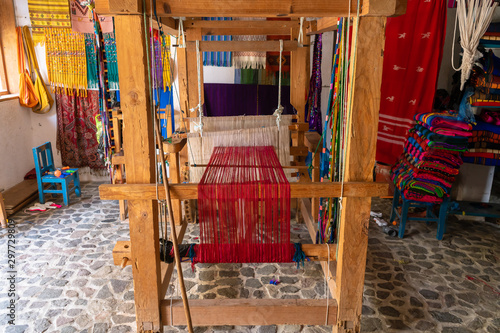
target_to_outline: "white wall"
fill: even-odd
[[[0,101],[0,188],[5,190],[22,181],[25,174],[33,168],[34,164],[31,150],[32,146],[31,137],[31,110],[20,107],[18,99]]]

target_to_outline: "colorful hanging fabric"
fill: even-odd
[[[338,182],[342,180],[344,151],[346,145],[345,141],[348,128],[348,99],[347,88],[349,84],[349,51],[352,46],[351,39],[352,28],[349,19],[339,18],[334,51],[330,89],[327,112],[322,133],[323,140],[323,146],[321,154],[320,177],[320,182]],[[335,241],[338,224],[340,220],[340,202],[338,198],[320,198],[320,202],[319,213],[317,217],[318,228],[317,243],[332,243]],[[327,143],[326,136],[327,132],[330,132],[331,141]]]
[[[294,247],[290,242],[290,186],[272,146],[265,147],[215,147],[208,166],[198,186],[198,200],[200,227],[200,243],[196,250],[196,262],[215,263],[248,262],[292,262]]]
[[[81,5],[80,2],[85,2],[78,0],[70,0],[71,24],[73,31],[83,33],[94,33],[94,27],[93,18],[89,11],[89,7],[85,5]],[[113,32],[113,17],[109,16],[99,16],[100,25],[103,33],[109,33]]]
[[[166,92],[168,87],[169,90],[171,86],[171,78],[172,74],[171,72],[170,57],[171,59],[170,49],[171,43],[170,36],[166,34],[161,34],[161,41],[162,59],[161,57],[162,65],[163,92]]]
[[[203,65],[205,66],[232,67],[232,52],[203,52]],[[232,36],[228,35],[206,35],[202,36],[202,41],[232,41]],[[203,17],[202,20],[213,21],[223,21],[232,20],[232,17]]]
[[[316,131],[321,134],[322,133],[321,112],[321,103],[322,81],[321,73],[322,51],[322,34],[318,34],[315,38],[314,46],[313,61],[312,75],[311,75],[309,92],[308,97],[308,114],[309,130]]]
[[[408,0],[406,15],[387,19],[381,94],[376,160],[380,162],[392,165],[403,150],[405,138],[413,124],[413,115],[419,112],[431,112],[442,55],[446,28],[446,1],[430,1]]]
[[[242,52],[233,52],[233,66],[238,69],[245,69],[249,68],[254,69],[266,68],[266,52],[244,51]],[[234,41],[267,41],[266,35],[236,35],[232,37]],[[254,21],[265,20],[265,18],[238,17],[233,20]]]
[[[36,45],[40,43],[43,44],[45,40],[45,28],[71,28],[69,5],[67,0],[28,0],[28,7],[31,21],[32,35],[33,41]]]
[[[49,81],[53,89],[60,93],[72,94],[76,90],[76,94],[85,94],[87,89],[87,66],[85,36],[82,34],[73,32],[69,29],[50,28],[45,30],[46,50],[46,59]]]
[[[57,149],[61,152],[62,162],[63,166],[78,167],[89,167],[93,169],[103,169],[105,166],[98,152],[98,144],[97,137],[96,118],[99,114],[99,91],[88,91],[87,96],[83,97],[79,96],[75,93],[69,94],[56,93],[57,131]]]
[[[94,34],[89,34],[85,34],[85,43],[87,66],[87,79],[88,89],[98,90],[99,86],[99,80],[97,74],[97,66],[96,49],[96,45],[95,38]]]
[[[114,90],[119,90],[119,83],[118,74],[117,59],[116,44],[115,37],[114,33],[103,33],[104,45],[105,50],[106,54],[107,70],[109,89]]]

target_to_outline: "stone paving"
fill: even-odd
[[[15,215],[16,265],[16,326],[8,325],[9,287],[10,270],[7,255],[8,231],[0,228],[0,252],[4,254],[0,259],[0,326],[7,332],[136,332],[132,275],[130,265],[123,270],[113,265],[111,252],[116,240],[128,240],[128,224],[119,222],[118,202],[100,201],[96,183],[85,183],[82,198],[71,197],[71,206],[39,213],[19,213]],[[362,332],[500,332],[500,229],[497,225],[449,218],[447,233],[442,241],[435,240],[436,226],[418,222],[408,222],[404,240],[386,236],[374,222],[370,223],[368,256],[363,303]],[[325,298],[324,279],[318,264],[309,263],[298,270],[294,264],[235,264],[197,265],[194,273],[186,262],[184,271],[189,298]],[[223,326],[207,328],[196,328],[195,332],[331,332],[331,326],[281,326],[241,327]],[[390,207],[390,200],[375,199],[372,210],[382,212],[387,220]],[[294,240],[306,242],[309,237],[304,225],[293,224]],[[190,224],[185,240],[192,241],[197,237],[197,228]],[[167,296],[178,297],[179,293],[174,279]],[[282,283],[277,286],[268,284],[271,278],[279,278]],[[185,332],[184,328],[166,328],[165,332]]]

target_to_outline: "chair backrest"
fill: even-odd
[[[55,169],[51,145],[51,142],[47,142],[44,144],[39,146],[32,149],[34,158],[36,174],[37,174],[37,178],[41,177],[46,171],[54,171]]]

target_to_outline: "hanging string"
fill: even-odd
[[[276,122],[279,130],[280,125],[282,112],[284,108],[281,104],[281,91],[282,71],[282,61],[283,45],[283,41],[284,40],[280,39],[280,48],[279,73],[278,94],[278,104],[277,108],[272,115],[276,116]]]
[[[194,126],[195,131],[199,131],[201,137],[203,137],[203,110],[202,106],[201,89],[201,78],[200,57],[200,53],[199,40],[196,40],[196,49],[197,67],[198,89],[198,105],[190,109],[190,111],[195,112],[197,109],[199,114],[199,119],[198,123]]]
[[[178,32],[181,43],[179,43],[179,47],[186,47],[185,36],[183,26],[183,19],[181,16],[179,19],[179,32]]]

